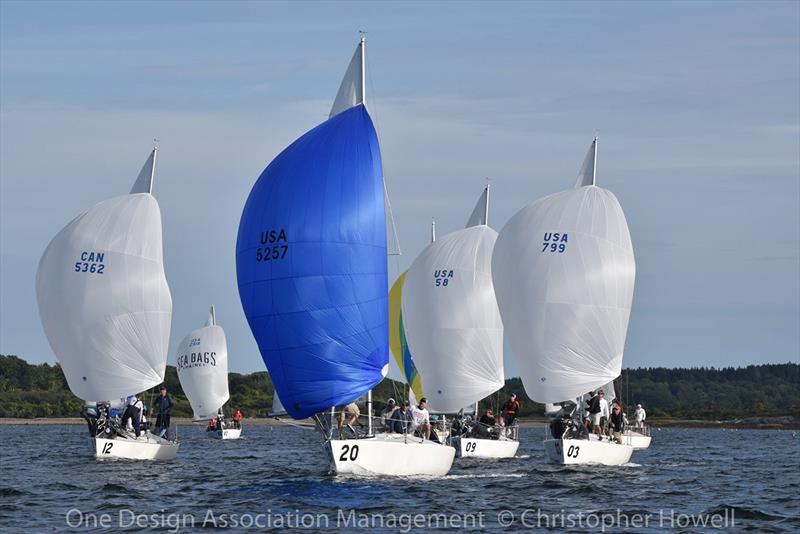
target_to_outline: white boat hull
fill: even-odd
[[[624,443],[631,445],[636,450],[646,449],[650,447],[652,437],[635,431],[630,430],[625,432],[623,439]]]
[[[452,446],[455,448],[457,457],[494,458],[510,458],[515,456],[519,446],[519,442],[512,440],[497,440],[460,437],[452,438]]]
[[[544,441],[545,451],[550,461],[563,465],[607,465],[612,466],[625,464],[629,462],[633,451],[633,446],[624,444],[620,444],[606,440],[593,439],[548,439]]]
[[[230,429],[225,429],[213,431],[207,431],[207,436],[217,439],[228,440],[232,440],[239,439],[241,435],[242,429],[240,428],[228,428]]]
[[[142,460],[170,460],[175,458],[179,447],[179,443],[162,439],[151,434],[147,433],[137,440],[120,437],[111,439],[101,438],[90,438],[90,443],[93,448],[96,459],[119,459]]]
[[[325,445],[330,456],[331,468],[337,474],[403,476],[445,476],[452,466],[455,455],[455,448],[415,437],[398,434],[378,434],[373,437],[359,439],[331,440]]]

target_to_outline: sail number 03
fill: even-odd
[[[359,449],[358,445],[350,446],[346,444],[342,448],[342,452],[340,456],[339,461],[349,461],[347,460],[354,461],[358,458]]]

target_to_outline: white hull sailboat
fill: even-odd
[[[119,458],[139,460],[157,460],[175,458],[179,443],[153,435],[145,428],[135,440],[117,415],[111,415],[111,402],[150,389],[164,380],[172,311],[172,301],[163,266],[162,232],[160,207],[152,194],[157,152],[154,148],[129,193],[100,202],[74,219],[53,238],[40,260],[36,282],[37,298],[42,324],[72,392],[87,403],[83,413],[89,426],[91,450],[96,458]],[[133,421],[142,415],[143,407],[133,399],[127,412]],[[175,435],[169,428],[167,435]]]
[[[454,448],[407,434],[390,434],[378,433],[373,436],[359,439],[329,440],[325,446],[329,456],[331,470],[336,473],[345,474],[391,476],[443,476],[448,473],[454,460],[455,452]]]
[[[100,438],[90,438],[90,443],[94,451],[95,458],[99,460],[112,459],[145,460],[171,460],[176,457],[179,447],[179,443],[161,438],[153,434],[146,432],[137,439],[118,436],[112,439]]]
[[[635,262],[628,226],[620,204],[612,192],[596,186],[597,141],[595,137],[574,187],[538,200],[516,213],[499,233],[492,259],[492,274],[502,317],[512,350],[518,357],[522,379],[529,397],[543,403],[572,402],[572,413],[555,417],[550,424],[550,437],[544,443],[548,458],[556,463],[620,465],[629,461],[633,446],[595,437],[584,428],[582,395],[608,383],[620,375],[635,281]]]
[[[360,439],[332,440],[332,428],[324,420],[331,407],[347,405],[377,385],[387,375],[389,360],[386,197],[379,143],[365,100],[365,43],[362,37],[344,76],[328,119],[293,142],[268,165],[254,185],[242,213],[236,247],[237,279],[242,306],[274,385],[289,416],[298,420],[314,417],[323,436],[334,473],[442,475],[450,469],[455,451],[436,444],[414,442],[413,438],[368,436]]]
[[[646,449],[650,447],[652,438],[649,433],[649,431],[643,430],[634,429],[628,429],[623,433],[623,442],[630,445],[636,450]]]
[[[238,439],[241,434],[241,427],[227,427],[231,422],[224,421],[221,409],[230,398],[228,382],[228,354],[226,337],[223,329],[217,324],[215,309],[212,305],[205,326],[194,330],[187,335],[178,346],[176,358],[178,378],[194,412],[194,420],[216,420],[217,428],[207,429],[206,436],[222,439]]]
[[[547,439],[544,443],[546,455],[551,462],[563,465],[601,465],[616,466],[625,464],[629,462],[634,448],[630,445],[614,443],[605,438],[600,440],[593,436],[586,439]]]
[[[496,392],[504,386],[503,347],[503,326],[494,293],[491,272],[491,258],[497,232],[488,226],[489,188],[487,184],[464,228],[437,238],[432,226],[431,242],[412,263],[405,275],[402,297],[402,314],[408,346],[421,375],[423,390],[429,392],[431,409],[439,413],[462,413],[475,410],[475,402]],[[505,458],[514,456],[519,445],[517,441],[488,439],[480,434],[500,433],[500,428],[479,428],[480,422],[460,425],[459,436],[453,435],[448,439],[458,455],[485,458]]]
[[[457,457],[462,457],[483,458],[490,459],[511,458],[515,456],[519,447],[519,441],[508,439],[499,439],[497,440],[465,437],[455,437],[451,439],[452,445],[455,449]]]

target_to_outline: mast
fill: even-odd
[[[158,147],[156,144],[153,149],[153,160],[150,174],[149,187],[148,193],[152,194],[154,182]]]
[[[430,242],[432,243],[436,241],[436,225],[435,218],[432,218],[431,225]]]
[[[490,189],[490,185],[488,182],[485,189],[486,195],[485,203],[484,220],[484,224],[488,226],[489,222],[489,203]]]
[[[361,99],[363,104],[366,105],[366,92],[365,88],[366,84],[365,63],[365,32],[361,31],[360,48],[361,46],[361,78],[360,82],[361,86]]]
[[[368,428],[368,435],[371,436],[373,435],[373,428],[372,411],[373,407],[372,394],[372,388],[367,393],[367,406]]]
[[[596,180],[597,160],[598,138],[595,134],[593,145],[593,157],[592,180],[592,185],[596,185]]]

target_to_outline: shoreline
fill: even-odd
[[[668,428],[682,428],[727,429],[731,430],[742,429],[765,430],[800,430],[800,418],[784,417],[765,417],[734,421],[678,420],[677,419],[661,420],[654,422],[651,428],[655,429]],[[0,425],[17,425],[21,426],[30,425],[86,425],[85,421],[79,417],[45,417],[43,418],[0,418]],[[286,417],[282,418],[245,418],[242,423],[246,426],[276,426],[289,424],[313,427],[313,422],[309,419],[298,421]],[[521,418],[518,425],[522,428],[543,428],[547,426],[547,421],[542,418]],[[177,417],[172,419],[173,423],[183,426],[192,425],[204,428],[206,421],[194,421],[190,418]]]

